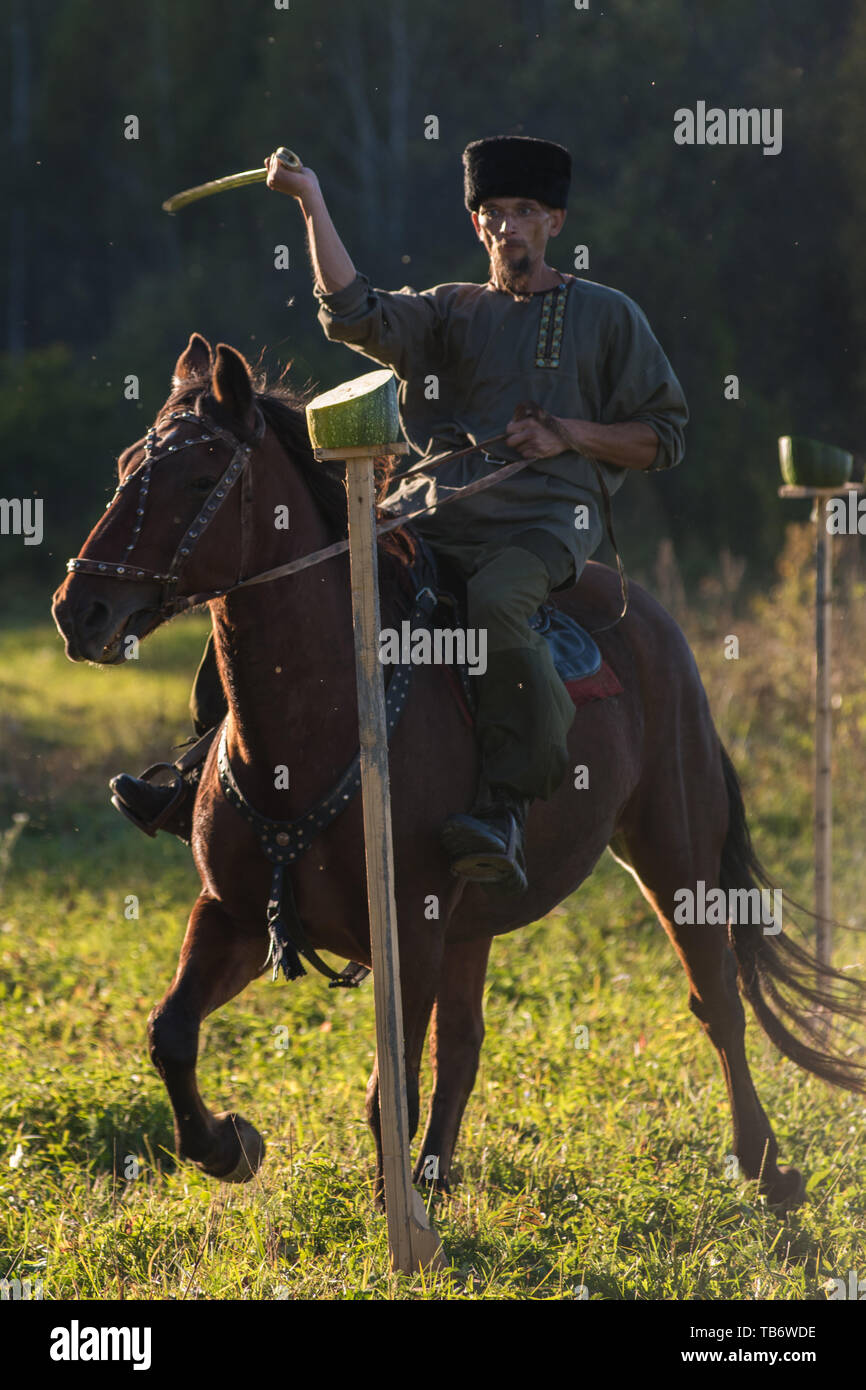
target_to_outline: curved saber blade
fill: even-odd
[[[168,212],[174,212],[189,204],[217,193],[265,181],[267,177],[267,170],[264,166],[260,168],[244,171],[207,182],[201,185],[179,192],[163,202],[162,209]],[[299,169],[303,167],[300,159],[295,153],[285,147],[279,147],[275,152],[281,163],[290,169]]]

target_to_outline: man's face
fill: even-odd
[[[490,258],[495,280],[498,285],[512,293],[523,294],[535,268],[543,262],[548,239],[558,234],[565,219],[565,210],[550,208],[532,199],[505,197],[488,198],[472,216],[473,225]]]

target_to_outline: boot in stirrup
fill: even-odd
[[[501,894],[515,894],[525,892],[528,886],[524,847],[525,824],[530,801],[508,787],[497,785],[481,789],[469,814],[454,814],[448,817],[441,832],[441,843],[451,862],[452,873],[486,885]]]
[[[174,763],[158,763],[151,766],[138,778],[122,773],[114,777],[109,784],[112,792],[111,803],[124,817],[150,837],[155,837],[159,830],[166,830],[188,844],[192,834],[192,817],[197,789],[204,761],[217,730],[212,729],[195,743]],[[168,773],[172,780],[170,784],[159,784],[150,779],[161,773]]]

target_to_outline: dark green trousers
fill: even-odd
[[[554,666],[546,641],[529,627],[529,620],[553,590],[575,582],[575,561],[566,547],[548,532],[536,528],[515,535],[505,544],[494,540],[480,546],[436,541],[436,548],[465,576],[467,588],[467,627],[487,632],[487,667],[484,673],[470,678],[478,683],[477,737],[481,762],[481,792],[483,796],[491,786],[503,785],[528,798],[550,798],[561,783],[570,765],[566,737],[575,717],[575,707]]]
[[[228,707],[218,670],[213,641],[212,631],[209,635],[194,681],[189,707],[196,736],[201,737],[210,729],[220,724],[228,711]]]
[[[529,627],[529,620],[554,589],[576,582],[574,560],[567,548],[545,530],[533,529],[514,536],[504,546],[500,540],[480,545],[436,542],[436,550],[446,556],[467,581],[467,627],[486,631],[487,665],[485,673],[470,678],[478,682],[479,701],[476,733],[482,764],[482,786],[504,785],[527,798],[550,798],[563,780],[569,765],[566,737],[575,716],[574,705],[555,669],[546,641]],[[227,709],[210,636],[195,679],[189,706],[198,736],[222,721]]]

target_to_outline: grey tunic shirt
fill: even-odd
[[[367,277],[359,274],[351,284],[329,295],[316,288],[320,321],[329,340],[339,341],[393,370],[398,378],[401,422],[414,452],[397,471],[384,505],[397,514],[441,501],[459,487],[494,472],[498,466],[476,453],[404,479],[399,475],[423,457],[426,462],[504,432],[518,402],[534,400],[553,415],[604,424],[644,421],[654,428],[660,440],[653,468],[668,468],[680,462],[688,413],[681,386],[640,308],[624,294],[594,282],[568,277],[565,285],[518,300],[489,284],[453,283],[418,293],[407,287],[394,293],[373,289]],[[575,576],[601,540],[600,493],[591,461],[575,451],[536,461],[510,479],[416,519],[417,528],[430,542],[482,544],[538,526],[560,539],[575,558]],[[611,495],[631,470],[606,463],[598,464]],[[513,461],[522,456],[503,443],[490,450],[499,459]]]

